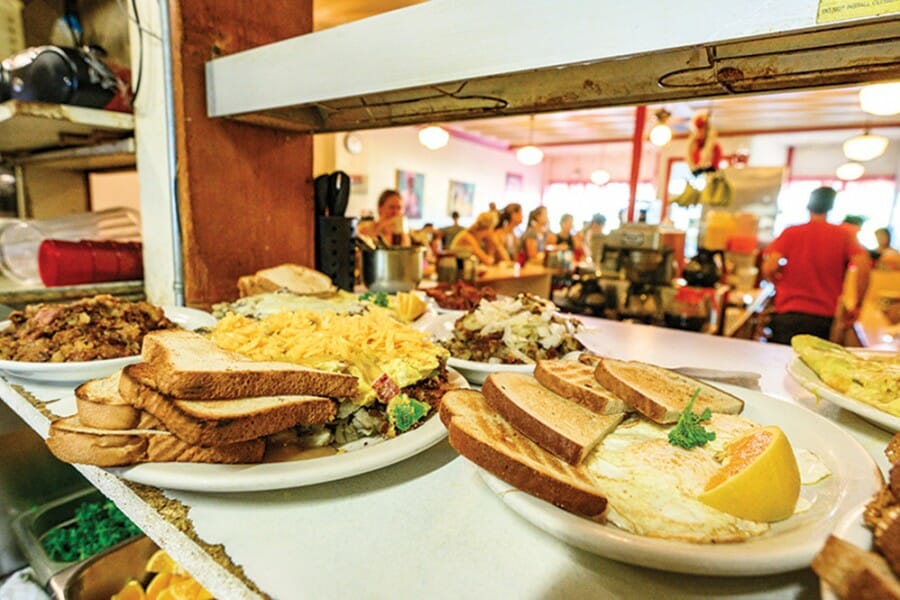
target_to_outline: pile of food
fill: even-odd
[[[494,301],[498,296],[492,287],[477,287],[464,281],[459,280],[448,285],[442,285],[426,290],[426,294],[441,308],[449,310],[462,310],[467,311],[474,308],[483,300]]]
[[[140,534],[140,529],[135,525],[109,500],[82,502],[76,509],[73,519],[65,524],[55,527],[42,536],[41,545],[51,559],[58,562],[75,562],[91,557],[116,544]]]
[[[887,353],[863,355],[852,352],[842,346],[811,335],[797,335],[792,338],[791,343],[793,349],[804,363],[828,386],[850,398],[866,403],[895,416],[900,416],[900,355]]]
[[[888,481],[866,506],[863,518],[864,525],[872,531],[873,543],[871,548],[862,548],[832,534],[812,562],[812,569],[831,589],[840,599],[847,600],[873,598],[900,598],[900,432],[891,439],[884,452],[892,465]]]
[[[9,315],[10,325],[0,333],[0,359],[27,362],[55,362],[86,361],[133,356],[140,354],[142,339],[148,332],[178,327],[166,317],[162,308],[144,301],[134,302],[122,300],[109,295],[99,295],[66,304],[40,304],[27,306],[24,311],[15,311]]]
[[[492,301],[482,300],[477,307],[469,311],[455,322],[451,337],[440,342],[454,358],[480,362],[514,364],[533,364],[538,360],[562,357],[566,354],[584,348],[574,335],[581,329],[581,323],[577,320],[563,316],[552,302],[529,294],[520,294],[514,298],[504,297]]]
[[[118,593],[112,596],[110,600],[136,600],[145,599],[150,600],[177,599],[204,600],[213,600],[213,596],[204,588],[184,569],[179,565],[163,550],[158,550],[148,559],[144,568],[148,582],[145,587],[141,582],[135,579],[129,580]]]
[[[449,431],[449,443],[463,456],[510,485],[574,513],[644,536],[702,544],[746,541],[770,530],[771,524],[811,508],[812,503],[801,495],[802,486],[813,486],[831,474],[812,452],[793,448],[781,428],[760,425],[740,415],[744,404],[739,398],[706,383],[652,364],[582,355],[580,360],[544,360],[537,363],[534,375],[499,371],[488,376],[480,392],[460,389],[446,393],[439,412]],[[817,490],[805,494],[814,498]]]

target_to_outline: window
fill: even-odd
[[[551,230],[558,230],[560,217],[567,213],[574,215],[575,229],[580,229],[596,213],[602,213],[607,219],[604,230],[608,232],[618,227],[627,213],[630,193],[629,184],[624,182],[610,182],[603,186],[598,186],[592,183],[574,182],[553,182],[544,190],[543,205],[547,206]],[[649,183],[638,183],[635,214],[642,210],[648,210],[648,222],[659,222],[660,203],[656,198],[655,186]]]

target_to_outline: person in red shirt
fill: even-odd
[[[775,284],[774,314],[771,321],[772,336],[770,341],[789,345],[792,336],[799,334],[811,334],[825,339],[829,338],[848,265],[854,265],[857,287],[857,305],[846,310],[843,319],[851,324],[858,317],[860,304],[867,288],[871,263],[867,252],[846,228],[826,222],[827,214],[833,207],[836,191],[829,187],[819,187],[811,193],[808,207],[810,218],[808,223],[787,228],[766,250],[766,256],[762,265],[762,276]]]

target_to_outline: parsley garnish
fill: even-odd
[[[360,295],[359,299],[363,301],[372,301],[375,305],[383,307],[388,307],[389,303],[389,296],[386,292],[380,291],[376,293],[368,291]]]
[[[689,402],[680,415],[677,424],[668,434],[668,443],[687,449],[704,445],[708,442],[715,440],[716,436],[715,432],[711,432],[704,429],[700,422],[709,420],[711,416],[711,410],[707,407],[699,417],[692,412],[692,407],[700,392],[700,388],[696,388]]]
[[[119,542],[142,533],[109,499],[95,502],[84,502],[75,509],[74,522],[67,525],[55,527],[48,531],[41,541],[44,548],[51,560],[59,562],[71,562],[85,559]]]

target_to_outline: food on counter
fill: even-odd
[[[220,319],[231,313],[255,319],[261,319],[280,312],[287,311],[307,310],[313,312],[320,312],[329,311],[353,314],[360,313],[366,310],[366,303],[354,294],[341,290],[329,295],[320,297],[296,294],[286,290],[281,290],[274,292],[257,294],[241,298],[232,302],[219,303],[213,306],[211,311],[214,317]]]
[[[734,402],[715,403],[705,399],[703,408],[691,403],[691,390],[701,386],[697,380],[684,398],[683,376],[653,365],[656,403],[669,407],[691,407],[710,434],[703,445],[685,449],[668,441],[673,425],[656,423],[638,412],[604,416],[588,410],[572,398],[556,395],[527,374],[492,373],[486,380],[482,392],[450,391],[441,402],[441,417],[449,431],[449,442],[459,453],[509,484],[565,509],[639,535],[698,543],[741,542],[769,531],[771,522],[809,508],[810,503],[793,495],[788,484],[773,504],[778,509],[756,514],[768,520],[752,520],[732,514],[754,504],[766,504],[770,481],[758,475],[760,467],[775,473],[799,473],[797,458],[784,437],[739,415],[716,411],[735,411]],[[804,451],[803,485],[813,485],[829,473],[814,454]],[[721,510],[700,500],[705,492],[714,503],[739,487],[744,494]],[[612,427],[594,422],[599,418],[621,421]],[[630,381],[632,374],[622,372],[624,380]],[[790,511],[786,515],[782,506],[790,503]],[[626,405],[629,398],[617,398]],[[693,402],[699,403],[702,391]]]
[[[542,360],[537,362],[534,373],[535,378],[545,387],[562,396],[573,400],[600,414],[612,414],[626,412],[631,410],[627,404],[601,385],[594,376],[595,362],[583,362],[581,358],[587,355],[583,352],[578,361],[568,360]]]
[[[111,600],[183,600],[213,600],[213,596],[194,579],[163,550],[157,550],[148,560],[144,570],[147,574],[153,575],[145,589],[139,580],[129,580],[118,593],[112,596]]]
[[[608,433],[615,429],[624,418],[624,413],[600,415],[574,401],[559,395],[544,387],[532,376],[520,373],[500,372],[489,375],[482,385],[482,392],[489,406],[514,427],[569,464],[578,465]]]
[[[707,408],[716,413],[739,414],[743,409],[743,401],[733,395],[701,381],[658,366],[638,361],[622,361],[604,357],[598,362],[595,372],[595,378],[608,390],[623,400],[630,406],[656,423],[665,424],[675,423],[690,400],[696,388],[701,389],[693,407],[694,413],[701,413]]]
[[[75,510],[74,518],[47,531],[41,538],[41,545],[51,560],[59,562],[72,562],[86,559],[120,542],[140,534],[140,529],[135,525],[109,500],[82,502]]]
[[[832,534],[812,562],[811,568],[831,589],[841,600],[850,600],[872,598],[900,598],[900,524],[900,433],[894,435],[884,451],[891,465],[888,480],[867,505],[863,517],[863,524],[872,531],[873,541],[871,548],[861,548]]]
[[[55,362],[88,361],[133,356],[140,354],[142,339],[148,332],[178,327],[166,317],[162,308],[143,301],[134,302],[122,300],[109,295],[99,295],[65,304],[43,304],[29,305],[22,311],[15,311],[9,315],[10,325],[0,333],[0,359],[27,362]]]
[[[494,289],[488,286],[480,288],[464,281],[459,280],[447,285],[441,285],[437,287],[425,290],[426,294],[441,308],[451,310],[470,310],[476,307],[482,299],[492,301],[496,299],[497,295]]]
[[[557,358],[570,352],[582,349],[582,345],[573,335],[582,327],[579,321],[559,314],[556,306],[550,301],[527,294],[520,294],[514,298],[500,298],[493,301],[483,301],[456,321],[451,337],[440,342],[454,358],[480,362],[514,364],[533,364],[539,360]]]
[[[895,416],[900,416],[900,354],[868,355],[856,354],[837,344],[811,335],[797,335],[792,338],[791,343],[793,349],[804,363],[828,386],[852,399],[866,403]]]
[[[310,268],[288,263],[260,270],[254,274],[239,277],[237,285],[241,297],[283,290],[300,295],[331,295],[337,289],[330,278],[325,274]]]

